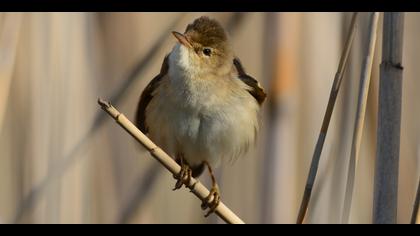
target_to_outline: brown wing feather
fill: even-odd
[[[257,80],[246,74],[244,69],[241,64],[239,58],[235,58],[233,62],[236,69],[238,73],[238,78],[250,87],[249,93],[255,98],[260,105],[265,101],[267,95],[259,84]]]
[[[152,79],[143,91],[140,98],[137,108],[136,116],[135,121],[136,119],[136,125],[143,133],[147,133],[148,131],[147,125],[146,122],[146,109],[153,97],[153,92],[157,87],[158,86],[160,81],[164,78],[167,73],[169,68],[168,59],[169,55],[167,55],[164,60],[161,67],[160,73]]]

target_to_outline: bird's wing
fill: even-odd
[[[249,93],[255,98],[260,105],[263,103],[266,98],[267,94],[265,93],[263,88],[262,88],[257,80],[250,76],[246,74],[244,69],[241,64],[239,58],[234,58],[233,62],[238,74],[239,79],[250,87]]]
[[[152,99],[154,90],[158,87],[160,81],[167,76],[164,76],[168,73],[169,65],[168,63],[169,53],[165,58],[162,64],[161,69],[159,74],[152,79],[143,91],[140,98],[137,108],[136,117],[136,125],[143,133],[147,133],[148,131],[147,125],[146,122],[146,109],[148,105]]]

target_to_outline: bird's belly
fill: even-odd
[[[254,101],[250,100],[238,100],[235,105],[235,102],[227,104],[213,104],[209,106],[180,106],[178,102],[164,101],[159,105],[160,109],[155,109],[149,112],[148,120],[150,136],[155,142],[171,155],[182,154],[185,159],[191,165],[197,165],[201,163],[205,160],[214,165],[217,165],[221,159],[235,159],[240,155],[244,154],[250,144],[254,143],[256,132],[258,128],[257,113],[257,107]]]

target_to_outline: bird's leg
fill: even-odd
[[[181,188],[183,184],[187,185],[189,184],[192,177],[192,171],[188,164],[184,162],[183,157],[182,155],[179,155],[180,159],[181,170],[180,171],[177,175],[174,175],[174,178],[178,180],[177,181],[173,190],[176,190]]]
[[[208,208],[209,208],[209,210],[205,215],[205,217],[208,217],[211,213],[215,212],[216,209],[220,202],[220,193],[219,188],[216,182],[216,178],[215,178],[214,174],[210,165],[207,161],[204,161],[205,165],[207,165],[212,182],[212,187],[209,194],[203,201],[201,207],[204,210]],[[213,198],[211,202],[210,203],[211,198]]]

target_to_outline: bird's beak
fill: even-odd
[[[172,32],[172,33],[175,37],[180,43],[188,48],[192,48],[192,44],[189,41],[185,35],[175,31]]]

